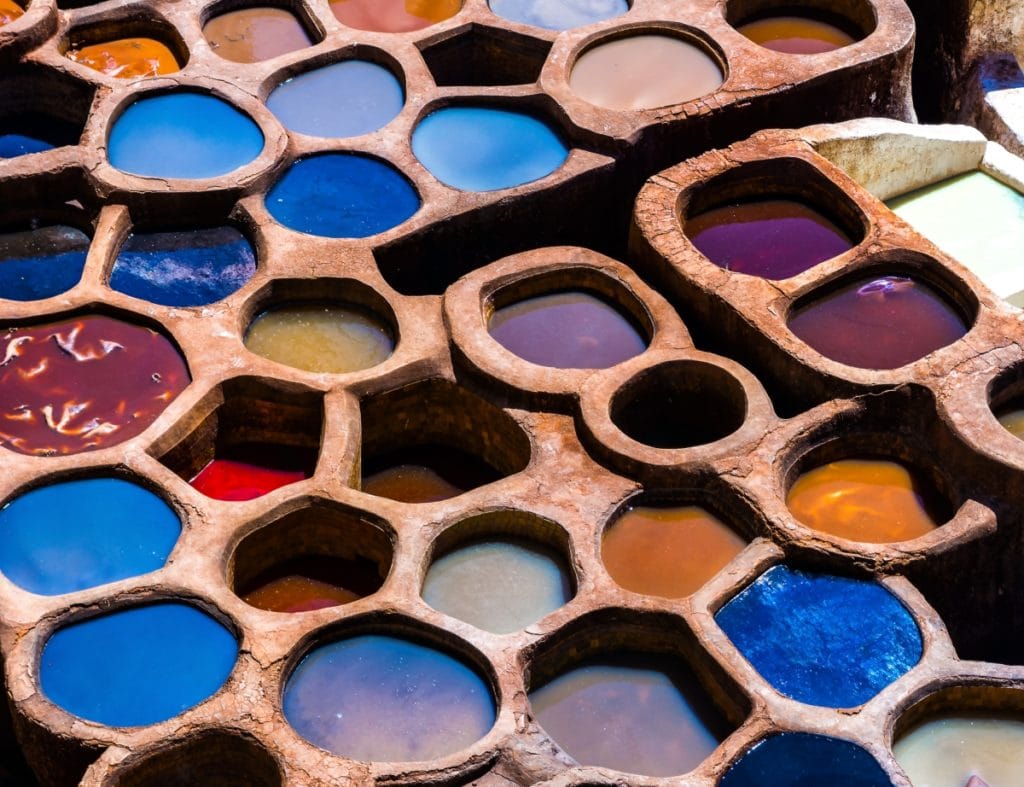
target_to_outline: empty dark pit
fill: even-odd
[[[204,732],[186,741],[141,757],[132,758],[129,764],[121,767],[108,783],[113,787],[179,787],[186,784],[200,784],[210,787],[280,787],[283,782],[281,771],[275,759],[259,744],[245,736],[221,732]]]
[[[422,55],[438,86],[487,86],[529,84],[537,80],[551,47],[551,43],[513,33],[473,24],[467,33],[442,40],[422,47]]]

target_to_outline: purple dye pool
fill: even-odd
[[[890,275],[860,280],[814,300],[797,310],[787,324],[794,334],[824,356],[846,365],[868,369],[894,369],[916,361],[934,351],[956,341],[966,334],[969,327],[946,299],[929,285],[908,277]]]
[[[817,211],[797,200],[773,199],[725,206],[713,209],[686,220],[684,230],[696,248],[715,264],[728,270],[772,280],[786,279],[850,250],[855,244],[836,224]]]

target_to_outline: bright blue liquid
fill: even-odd
[[[142,726],[169,719],[207,699],[221,688],[233,669],[237,654],[236,638],[213,617],[189,605],[170,601],[125,609],[72,624],[55,632],[43,648],[40,666],[40,680],[43,693],[58,706],[79,717],[111,726]]]
[[[110,285],[113,289],[131,296],[162,305],[184,307],[205,305],[221,300],[241,288],[256,272],[255,253],[250,243],[238,230],[230,226],[191,231],[133,234],[126,240],[119,253],[111,272]]]
[[[19,301],[30,301],[49,297],[65,292],[77,284],[80,279],[90,244],[90,238],[78,229],[62,226],[52,226],[31,230],[0,234],[0,298]]]
[[[488,191],[513,187],[543,178],[558,169],[568,157],[568,149],[556,133],[545,123],[529,115],[501,109],[481,107],[449,107],[431,113],[415,128],[412,139],[413,153],[437,179],[450,186],[467,191]]]
[[[564,30],[594,23],[626,13],[630,9],[627,0],[490,0],[489,5],[494,14],[513,21],[554,30]]]
[[[251,118],[221,99],[191,91],[179,91],[141,98],[131,105],[114,123],[108,142],[108,155],[112,166],[131,174],[162,178],[209,178],[225,174],[253,161],[263,149],[264,139],[261,130]]]
[[[762,787],[769,784],[778,787],[800,787],[804,785],[828,785],[832,787],[889,787],[891,782],[877,761],[865,750],[850,742],[819,735],[803,733],[783,733],[770,736],[758,743],[730,768],[720,782],[719,787]]]
[[[351,60],[333,64],[301,74],[281,84],[268,97],[267,106],[289,130],[318,137],[352,137],[376,131],[392,120],[404,106],[404,94],[401,84],[387,68],[367,61]]]
[[[723,607],[715,616],[716,621],[756,670],[782,694],[809,704],[838,708],[855,707],[867,701],[914,666],[922,656],[922,637],[910,613],[889,591],[875,582],[793,570],[781,564],[770,569]]]
[[[409,218],[419,209],[420,199],[409,181],[391,165],[360,155],[339,153],[313,156],[297,161],[272,188],[266,198],[267,209],[276,220],[285,226],[303,233],[327,237],[362,238],[383,232],[400,224]]]
[[[173,510],[158,496],[132,483],[114,478],[98,478],[59,483],[33,490],[16,498],[0,510],[0,572],[17,585],[31,592],[46,595],[69,593],[157,570],[164,565],[179,536],[181,523]]]
[[[0,159],[12,158],[24,155],[54,149],[54,145],[46,141],[33,137],[16,133],[0,134]]]

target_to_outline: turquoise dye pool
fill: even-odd
[[[440,109],[427,116],[414,130],[412,140],[413,152],[423,165],[440,181],[450,186],[467,191],[488,191],[514,187],[543,178],[558,169],[567,159],[569,150],[556,132],[544,122],[528,114],[498,108],[461,106]]]
[[[489,5],[493,13],[508,20],[554,30],[564,30],[594,23],[626,13],[630,9],[627,0],[489,0]]]
[[[115,478],[96,478],[59,483],[32,490],[19,496],[0,509],[0,572],[17,585],[33,593],[51,595],[74,592],[157,570],[164,565],[179,536],[181,527],[179,518],[161,498],[135,484]]]
[[[229,173],[251,162],[259,156],[264,146],[264,137],[258,125],[248,116],[225,101],[211,95],[183,90],[142,97],[134,102],[113,122],[108,141],[108,158],[114,167],[128,173],[149,177],[190,179],[211,178]]]
[[[248,240],[235,228],[225,226],[198,230],[131,234],[121,248],[110,274],[110,288],[128,295],[162,305],[185,307],[206,305],[221,300],[241,288],[256,272],[255,252]]]
[[[55,631],[42,650],[39,678],[43,694],[52,702],[75,716],[111,726],[142,726],[169,719],[209,698],[223,686],[235,665],[238,647],[234,635],[212,617],[191,605],[175,602],[163,602],[123,609],[78,622]]]
[[[860,706],[917,664],[923,653],[922,636],[912,616],[894,595],[876,582],[795,570],[781,564],[768,570],[724,606],[714,617],[717,623],[756,670],[782,694],[808,704],[841,708]]]
[[[389,230],[410,218],[420,208],[420,199],[412,185],[399,171],[389,164],[364,156],[346,153],[332,153],[308,157],[293,164],[273,187],[266,198],[266,207],[274,219],[290,229],[313,235],[342,238],[362,238]]]
[[[787,732],[770,736],[759,742],[741,757],[726,773],[719,783],[719,787],[762,787],[769,784],[775,787],[800,787],[804,785],[829,785],[833,787],[890,787],[891,781],[880,765],[866,750],[851,742],[815,734]]]
[[[79,229],[60,225],[54,225],[0,233],[0,298],[19,301],[30,301],[55,296],[70,289],[80,281],[91,239]]]
[[[471,668],[439,650],[390,636],[362,635],[316,648],[301,661],[286,683],[283,702],[284,714],[296,731],[311,743],[336,754],[358,760],[398,762],[427,760],[452,754],[472,744],[488,733],[496,718],[495,700],[486,682]]]
[[[386,68],[368,61],[349,60],[322,67],[299,75],[282,83],[269,96],[266,104],[288,130],[317,137],[353,137],[379,130],[398,115],[404,104],[404,91],[398,79]]]

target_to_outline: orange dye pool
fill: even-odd
[[[19,18],[24,14],[24,9],[12,0],[0,0],[0,27],[14,21]]]
[[[661,507],[639,506],[630,509],[614,522],[603,537],[602,557],[608,572],[619,585],[634,592],[669,598],[677,598],[693,594],[745,548],[746,542],[725,524],[700,507]]]
[[[336,0],[330,4],[335,17],[343,24],[356,29],[381,32],[403,32],[414,31],[445,20],[458,13],[462,5],[462,0]]]
[[[109,76],[126,79],[174,73],[180,70],[181,66],[173,53],[165,44],[150,38],[139,37],[113,40],[99,44],[68,49],[66,54],[68,58]]]
[[[937,527],[936,513],[941,507],[934,493],[923,488],[905,467],[894,462],[879,460],[841,460],[814,469],[799,477],[787,495],[787,504],[796,519],[815,530],[855,541],[874,543],[890,543],[909,540],[926,534]]]
[[[854,38],[836,26],[812,19],[796,16],[779,16],[760,20],[743,25],[736,29],[749,39],[769,49],[790,54],[816,54],[831,51],[855,43]]]

